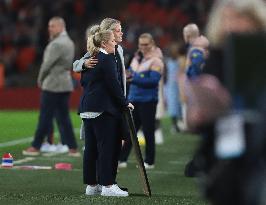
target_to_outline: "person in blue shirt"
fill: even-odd
[[[208,49],[209,43],[208,39],[204,36],[201,35],[194,40],[190,49],[188,53],[188,58],[187,56],[188,64],[186,74],[188,78],[193,78],[201,74],[206,59],[208,55]]]
[[[154,168],[155,158],[155,120],[156,108],[158,100],[158,91],[159,83],[164,66],[162,59],[162,54],[161,50],[157,47],[155,45],[152,35],[148,33],[144,33],[139,36],[138,42],[138,46],[139,48],[131,62],[129,70],[131,73],[129,92],[128,96],[128,100],[133,104],[135,108],[133,112],[133,117],[137,132],[141,126],[142,128],[146,143],[144,164],[146,168]],[[120,162],[119,167],[127,167],[127,161],[132,145],[130,140],[126,140],[122,148],[120,158]]]

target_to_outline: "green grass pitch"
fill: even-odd
[[[190,159],[198,140],[197,136],[185,134],[178,134],[174,135],[170,133],[170,120],[165,118],[162,124],[165,137],[165,141],[163,145],[157,145],[156,150],[156,166],[154,170],[147,171],[153,197],[149,198],[143,195],[140,178],[133,153],[133,151],[129,160],[128,168],[124,169],[119,169],[117,180],[119,185],[129,188],[130,197],[120,198],[95,196],[91,197],[84,194],[85,186],[82,181],[82,157],[78,158],[68,156],[64,154],[47,157],[42,155],[34,158],[34,160],[19,165],[29,165],[52,166],[59,162],[65,162],[73,164],[73,171],[47,170],[28,170],[0,169],[0,204],[3,205],[37,205],[48,205],[67,204],[71,205],[92,204],[102,204],[141,205],[145,204],[194,205],[207,205],[208,203],[201,198],[196,179],[184,177],[183,173],[186,162]],[[30,145],[30,137],[33,136],[37,123],[38,115],[38,111],[0,111],[0,153],[1,157],[5,152],[10,152],[16,161],[25,158],[20,152]],[[72,121],[76,131],[76,137],[82,152],[83,141],[79,140],[78,131],[81,120],[73,111],[71,114]],[[7,146],[6,143],[12,141],[21,139],[27,139],[15,145]]]

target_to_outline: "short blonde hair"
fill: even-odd
[[[183,34],[184,40],[186,43],[190,43],[191,44],[194,39],[198,37],[199,37],[200,33],[199,29],[197,25],[193,23],[190,23],[186,25],[183,29]]]
[[[111,35],[114,33],[110,30],[105,30],[101,31],[97,31],[97,32],[93,34],[88,36],[87,43],[87,51],[92,55],[94,55],[98,53],[101,47],[102,42],[107,42],[109,39],[110,41]]]
[[[120,24],[122,23],[118,20],[111,18],[106,18],[102,20],[100,24],[100,29],[103,30],[112,30],[112,31],[114,30],[116,25],[119,24]]]
[[[249,17],[257,26],[257,30],[265,31],[266,29],[266,6],[265,2],[262,1],[264,0],[217,0],[212,8],[212,9],[209,16],[209,20],[207,24],[206,30],[209,41],[210,39],[210,44],[215,47],[220,47],[223,43],[225,37],[223,33],[222,34],[222,29],[221,27],[223,19],[222,14],[224,10],[228,7],[235,10],[238,13],[245,16]]]

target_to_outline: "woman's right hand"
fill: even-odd
[[[94,68],[97,63],[98,63],[98,59],[94,57],[90,57],[89,59],[85,60],[84,65],[86,68]]]
[[[134,105],[130,103],[126,106],[131,110],[134,110]]]

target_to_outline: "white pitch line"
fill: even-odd
[[[0,148],[3,147],[7,147],[14,146],[19,144],[23,144],[31,142],[33,139],[33,135],[32,137],[28,137],[16,140],[8,141],[9,142],[0,143]],[[75,128],[74,131],[75,133],[79,133],[80,128],[79,130],[79,128]],[[55,134],[55,136],[59,133],[57,132],[53,133]]]
[[[20,164],[31,161],[35,160],[35,158],[33,157],[28,157],[18,160],[16,160],[15,159],[14,164]]]
[[[146,170],[147,174],[156,175],[179,175],[178,172],[170,171],[155,170]],[[72,171],[82,171],[82,169],[80,169],[75,168],[75,169],[70,170]],[[118,170],[118,172],[121,172],[121,170]]]
[[[42,153],[42,156],[47,157],[57,156],[58,155],[63,154],[65,153],[54,152],[48,153],[50,152],[46,153]]]
[[[178,161],[170,161],[167,163],[172,164],[186,164],[186,161],[189,161],[187,160],[180,161],[182,160]]]
[[[1,143],[0,144],[0,148],[3,147],[15,146],[15,145],[27,143],[32,141],[33,137],[28,137],[26,138],[20,139],[7,142]]]
[[[46,166],[30,165],[22,165],[20,166],[13,166],[13,169],[18,170],[51,170],[54,168],[50,166]]]
[[[178,175],[178,173],[173,171],[169,172],[171,171],[154,170],[146,170],[147,174],[151,174],[166,175],[170,175],[168,174],[174,175]]]

